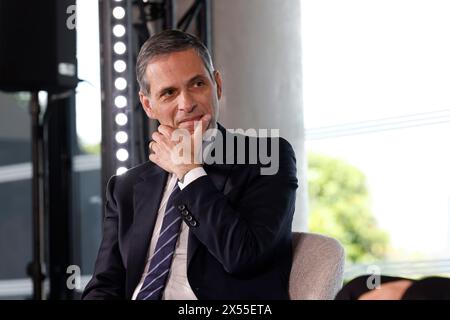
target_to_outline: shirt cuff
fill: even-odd
[[[179,189],[182,190],[191,183],[197,179],[203,176],[207,175],[207,174],[203,167],[198,167],[193,169],[192,169],[186,173],[184,177],[183,182],[179,181],[178,182]]]

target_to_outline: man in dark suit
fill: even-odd
[[[142,106],[149,117],[158,120],[161,125],[152,136],[150,161],[132,169],[120,176],[113,176],[108,183],[103,228],[103,237],[92,278],[82,296],[86,299],[288,299],[288,283],[292,260],[291,231],[297,185],[295,155],[289,143],[281,138],[244,138],[245,144],[228,148],[227,142],[235,142],[244,136],[229,132],[217,123],[219,99],[222,93],[222,80],[218,71],[214,70],[208,50],[197,38],[180,31],[171,30],[162,32],[150,38],[142,47],[138,57],[136,69]],[[214,161],[196,161],[195,147],[186,149],[189,161],[176,161],[175,152],[178,145],[173,136],[180,129],[186,133],[193,145],[199,139]],[[262,141],[266,141],[271,155],[278,158],[277,171],[263,174],[267,162],[250,160],[256,151],[260,155],[265,145]],[[252,143],[256,143],[257,148],[251,148]]]

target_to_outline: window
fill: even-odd
[[[347,249],[347,266],[345,277],[349,279],[367,272],[367,267],[372,264],[379,266],[381,274],[400,275],[413,277],[450,274],[450,153],[447,140],[450,133],[450,58],[450,43],[446,40],[450,26],[450,3],[446,1],[409,1],[405,0],[375,1],[341,0],[302,1],[303,78],[306,149],[310,163],[308,174],[310,190],[310,225],[313,231],[320,231],[337,237]],[[344,187],[353,190],[353,198],[345,193]],[[355,188],[355,181],[360,181],[364,188]]]

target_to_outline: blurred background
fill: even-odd
[[[445,0],[174,0],[148,1],[105,0],[41,1],[49,7],[24,13],[28,8],[13,8],[4,0],[0,4],[0,17],[22,14],[20,24],[0,19],[0,51],[13,53],[0,55],[0,231],[0,299],[77,299],[93,271],[95,259],[101,238],[102,207],[105,183],[111,175],[124,173],[129,168],[147,160],[147,141],[158,124],[147,120],[139,105],[134,65],[139,48],[148,36],[166,28],[179,28],[198,35],[211,50],[216,67],[223,75],[224,95],[221,101],[219,121],[227,128],[277,128],[293,145],[297,156],[299,187],[293,229],[324,234],[339,239],[346,251],[345,282],[376,267],[384,274],[417,278],[429,275],[450,276],[450,153],[447,141],[450,134],[450,19],[450,3]],[[76,73],[71,73],[71,66],[58,64],[59,73],[72,79],[56,79],[52,85],[13,82],[6,72],[12,63],[27,65],[23,78],[34,79],[36,74],[49,75],[40,70],[41,54],[57,59],[58,46],[71,50]],[[38,20],[53,17],[58,23],[41,32],[42,45],[22,36],[23,30],[39,29],[40,24],[30,25],[26,18]],[[23,60],[19,58],[14,45],[27,47]]]

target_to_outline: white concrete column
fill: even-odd
[[[213,58],[217,69],[222,73],[224,84],[224,94],[221,103],[219,121],[227,128],[262,128],[266,129],[279,128],[281,136],[286,138],[293,146],[296,153],[299,187],[297,194],[296,209],[293,226],[294,230],[307,230],[307,195],[306,191],[303,116],[300,17],[300,0],[213,0],[212,5]]]

